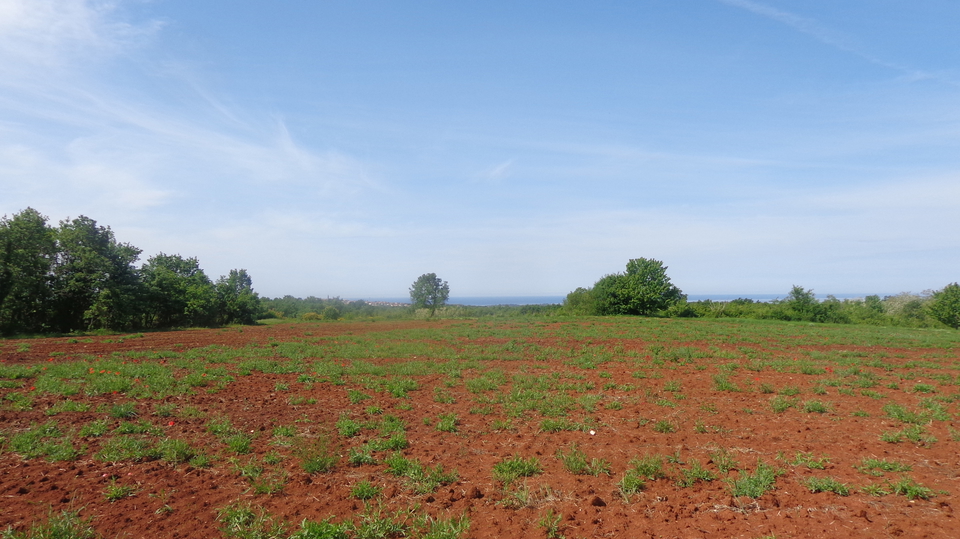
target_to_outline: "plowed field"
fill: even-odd
[[[960,533],[953,507],[960,489],[960,338],[958,332],[731,321],[616,318],[583,320],[283,323],[251,327],[122,335],[0,341],[0,529],[24,533],[66,510],[105,538],[238,537],[722,537],[956,538]]]

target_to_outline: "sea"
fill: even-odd
[[[513,305],[539,305],[562,304],[566,296],[451,296],[446,303],[452,305],[478,306]],[[721,301],[729,301],[740,298],[763,302],[786,298],[786,294],[689,294],[687,300],[693,302],[706,300]],[[361,298],[370,301],[376,301],[402,303],[410,303],[409,297],[395,298]],[[856,299],[863,298],[871,294],[857,293],[831,294],[838,299]],[[820,300],[827,299],[828,294],[814,294]],[[889,294],[875,294],[883,297]]]

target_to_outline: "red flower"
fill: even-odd
[[[168,424],[170,426],[174,426],[175,422],[173,421],[169,421]]]

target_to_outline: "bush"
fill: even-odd
[[[568,296],[568,304],[575,304],[586,309],[592,300],[594,313],[602,315],[648,315],[665,310],[678,303],[683,302],[686,298],[678,288],[672,284],[661,261],[643,258],[629,260],[626,266],[626,272],[607,275],[598,280],[591,291],[580,289]]]

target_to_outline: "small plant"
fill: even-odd
[[[770,400],[771,406],[774,412],[779,414],[784,412],[797,404],[797,400],[784,397],[783,395],[778,395]]]
[[[618,484],[619,491],[626,502],[629,502],[630,497],[642,491],[645,487],[646,483],[643,477],[638,473],[636,469],[631,468],[626,471],[624,476]]]
[[[820,470],[825,469],[825,465],[830,461],[829,457],[822,457],[818,459],[811,453],[799,451],[795,455],[794,460],[788,464],[795,466],[806,466],[807,468]]]
[[[500,481],[506,485],[510,484],[520,477],[530,477],[542,473],[542,468],[539,461],[535,456],[528,459],[524,459],[518,455],[514,455],[513,457],[495,464],[493,468],[493,475],[495,479]]]
[[[773,490],[778,473],[775,469],[758,460],[755,471],[751,474],[740,471],[737,479],[730,481],[733,496],[745,496],[753,498],[759,498],[768,491]]]
[[[825,413],[829,412],[829,404],[824,403],[818,400],[812,400],[804,402],[803,408],[804,412],[809,413]]]
[[[218,511],[218,516],[222,526],[221,530],[226,537],[245,539],[271,539],[283,537],[283,525],[274,522],[272,518],[262,510],[256,511],[248,504],[235,503]]]
[[[80,437],[100,437],[107,433],[109,429],[109,423],[107,419],[101,419],[99,420],[95,420],[88,423],[81,427],[78,433]]]
[[[362,500],[370,500],[380,495],[382,489],[374,485],[368,481],[364,480],[354,485],[351,490],[351,495],[356,498]]]
[[[668,420],[664,419],[658,421],[654,424],[653,429],[656,432],[666,434],[676,432],[677,426],[673,423]]]
[[[446,432],[456,432],[459,420],[456,414],[440,414],[438,418],[438,422],[435,428],[437,431]]]
[[[113,502],[132,496],[136,490],[134,486],[130,485],[118,485],[115,480],[111,480],[111,482],[104,491],[104,496],[108,501]]]
[[[902,495],[910,499],[922,499],[926,500],[933,496],[933,491],[909,478],[904,477],[898,481],[890,484],[891,492],[897,495]]]
[[[189,461],[196,456],[196,452],[186,441],[168,438],[160,441],[157,445],[157,450],[161,459],[170,464],[175,465]]]
[[[560,525],[562,520],[562,515],[553,511],[552,509],[548,509],[546,513],[541,518],[538,523],[543,528],[548,539],[561,539],[564,537],[561,531]]]
[[[347,390],[349,400],[351,404],[357,404],[365,400],[371,399],[371,396],[360,391],[352,389]]]
[[[470,522],[467,516],[463,515],[458,519],[432,519],[428,517],[428,521],[426,533],[421,536],[421,539],[458,539],[468,532],[470,526]]]
[[[811,477],[803,483],[812,493],[825,492],[833,492],[841,496],[845,496],[849,495],[849,487],[834,478],[821,478]]]
[[[606,460],[594,458],[588,461],[585,453],[575,443],[570,446],[569,452],[564,453],[562,449],[558,449],[556,454],[557,458],[563,462],[565,468],[572,473],[578,475],[592,475],[597,476],[601,474],[610,474],[610,464]]]
[[[372,454],[369,446],[363,446],[359,448],[351,448],[348,455],[348,462],[353,466],[358,466],[372,464],[376,464],[376,460]]]
[[[332,445],[327,436],[322,435],[317,438],[312,440],[300,442],[295,449],[295,453],[301,460],[301,466],[307,474],[324,473],[331,471],[337,464],[339,460],[335,447]]]
[[[682,476],[678,481],[678,486],[685,487],[691,487],[698,482],[709,482],[716,479],[716,475],[704,468],[702,466],[699,461],[693,460],[690,468],[682,471]]]
[[[731,454],[726,449],[720,448],[709,453],[710,459],[721,473],[727,473],[731,470],[738,469],[738,464]]]
[[[109,410],[109,415],[114,418],[125,419],[133,418],[137,416],[136,406],[132,403],[119,403],[111,406]]]
[[[228,448],[236,454],[249,454],[252,450],[252,444],[253,440],[251,436],[243,433],[238,433],[226,438],[224,441]]]
[[[340,435],[348,438],[356,436],[360,433],[363,428],[362,424],[350,418],[346,414],[342,414],[336,423],[336,427]]]
[[[859,471],[868,475],[875,476],[880,476],[887,472],[904,472],[911,471],[912,468],[908,465],[893,461],[888,461],[885,459],[863,458],[860,465],[854,467]]]
[[[795,386],[787,386],[780,390],[780,395],[785,396],[793,396],[797,395],[801,392],[799,388]]]
[[[58,514],[51,513],[45,522],[32,525],[28,532],[17,533],[8,528],[5,532],[0,532],[5,539],[96,539],[98,536],[87,520],[82,520],[76,512],[64,511]]]

